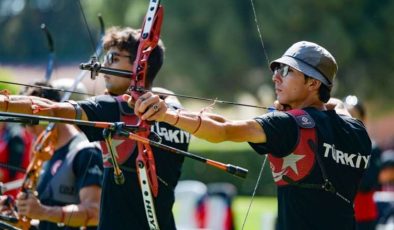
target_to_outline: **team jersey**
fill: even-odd
[[[44,164],[37,187],[38,197],[41,203],[48,206],[63,206],[71,204],[76,204],[80,203],[79,196],[79,191],[85,187],[90,186],[99,186],[101,187],[103,175],[103,166],[101,153],[100,149],[90,143],[83,146],[79,145],[81,141],[88,142],[82,133],[78,135],[73,137],[67,144],[55,151],[52,158]],[[41,230],[70,229],[81,229],[66,226],[60,227],[55,223],[44,221],[40,221],[39,228]],[[90,227],[87,229],[96,229],[96,227]]]
[[[297,181],[301,184],[324,184],[322,169],[335,189],[335,193],[313,188],[304,188],[300,186],[288,184],[284,186],[278,186],[278,229],[355,229],[355,224],[353,206],[353,202],[362,173],[368,165],[371,149],[371,142],[363,124],[356,120],[349,117],[336,114],[334,110],[326,111],[319,111],[313,108],[306,108],[305,111],[309,114],[316,124],[315,128],[317,133],[317,157],[307,157],[299,153],[295,154],[293,151],[298,141],[300,129],[292,116],[283,112],[273,112],[254,118],[263,128],[267,138],[266,144],[256,144],[250,143],[256,152],[263,154],[269,153],[283,160],[275,165],[271,164],[271,169],[278,169],[281,173],[290,170],[296,175],[300,175]],[[305,166],[312,169],[308,174],[297,174],[300,169]],[[317,163],[318,159],[321,159],[321,164]]]
[[[99,229],[103,230],[108,229],[120,230],[126,227],[138,230],[142,230],[149,229],[145,212],[137,174],[135,167],[135,162],[137,155],[137,148],[129,147],[125,149],[133,152],[129,156],[120,166],[123,171],[125,182],[121,185],[115,184],[113,170],[111,167],[104,167],[104,176],[101,207]],[[172,209],[174,202],[174,189],[181,174],[181,168],[184,160],[183,156],[173,154],[158,148],[152,147],[155,159],[157,176],[159,181],[159,187],[158,196],[154,200],[156,213],[160,229],[176,229]],[[112,96],[106,95],[101,95],[79,103],[87,115],[89,120],[94,121],[119,122],[122,110],[129,114],[133,112],[124,101],[120,105]],[[183,150],[187,150],[191,135],[165,123],[156,123],[151,126],[153,132],[160,136],[163,144]],[[90,141],[103,141],[103,130],[98,128],[86,127],[80,126],[81,130],[87,135]],[[123,142],[119,142],[114,143],[119,151],[122,147]]]

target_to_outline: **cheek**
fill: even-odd
[[[284,91],[286,95],[290,96],[291,95],[297,94],[297,93],[299,90],[294,83],[290,82],[292,81],[287,81],[282,84],[283,90]]]
[[[292,95],[297,94],[299,94],[303,92],[304,90],[304,84],[303,80],[296,79],[292,78],[294,79],[288,79],[290,80],[284,83],[284,84],[288,93]]]
[[[127,87],[130,85],[131,81],[131,79],[129,78],[121,78],[121,81],[120,82],[122,86]]]

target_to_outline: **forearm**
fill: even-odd
[[[266,136],[264,131],[260,125],[253,119],[245,120],[229,120],[222,116],[217,114],[203,113],[193,113],[185,111],[168,111],[165,114],[163,121],[169,124],[177,127],[188,132],[197,137],[215,143],[226,141],[239,142],[243,142],[262,143],[266,142]]]
[[[231,141],[231,137],[228,136],[227,130],[230,126],[231,122],[220,116],[206,113],[194,113],[180,110],[174,111],[168,110],[164,118],[164,122],[170,124],[188,132],[197,137],[214,143],[221,142],[228,140]]]
[[[69,205],[61,207],[62,206],[43,206],[43,212],[41,216],[40,220],[43,220],[56,223],[63,223],[67,226],[93,226],[98,225],[99,208],[98,205],[86,205],[81,204],[77,205],[72,204],[74,205]]]
[[[7,95],[0,95],[0,112],[11,112],[16,113],[31,114],[45,116],[51,116],[55,117],[68,118],[72,119],[75,118],[75,110],[73,106],[66,102],[64,103],[59,103],[51,101],[47,99],[33,96],[13,95],[5,96]]]
[[[143,120],[154,121],[162,121],[186,131],[193,135],[211,142],[221,142],[225,141],[261,143],[266,141],[266,136],[262,127],[258,122],[253,119],[245,120],[229,120],[220,115],[203,112],[204,110],[198,113],[194,113],[183,110],[178,110],[176,111],[170,110],[163,100],[162,100],[157,96],[149,92],[141,96],[134,104],[131,97],[127,95],[123,97],[128,101],[129,105],[134,107],[134,113]]]

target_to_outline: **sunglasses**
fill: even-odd
[[[123,55],[119,53],[115,52],[108,52],[104,57],[104,62],[108,64],[108,65],[112,65],[113,63],[119,61],[114,58],[118,57],[124,57],[131,58],[131,56],[129,55]]]
[[[278,74],[279,73],[281,77],[286,77],[288,75],[290,68],[288,65],[279,65],[281,66],[277,66],[274,70],[274,75]]]

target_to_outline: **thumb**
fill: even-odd
[[[122,99],[127,102],[129,106],[133,106],[135,103],[131,95],[125,94],[123,96],[122,94]]]

